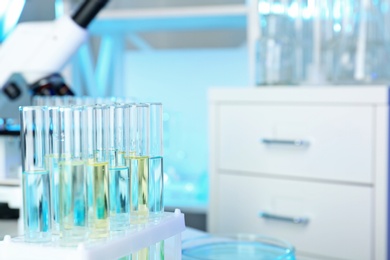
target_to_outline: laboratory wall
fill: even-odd
[[[190,200],[194,205],[207,204],[208,186],[208,113],[207,90],[211,87],[228,87],[247,86],[248,82],[247,50],[245,45],[234,48],[194,49],[182,49],[138,51],[128,51],[126,55],[126,96],[132,96],[142,101],[161,101],[164,105],[164,170],[166,174],[166,205],[188,204]]]

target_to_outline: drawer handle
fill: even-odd
[[[261,218],[273,220],[288,222],[296,224],[300,224],[305,225],[309,223],[309,218],[305,217],[293,217],[285,216],[269,213],[262,211],[259,212],[259,217]]]
[[[302,139],[291,139],[293,140],[285,139],[274,139],[264,138],[259,141],[263,143],[263,144],[272,145],[272,144],[283,145],[288,145],[300,147],[305,147],[310,145],[310,141]]]

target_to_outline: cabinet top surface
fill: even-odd
[[[371,86],[296,86],[260,87],[215,88],[211,88],[208,93],[208,97],[211,102],[287,102],[292,103],[296,102],[303,103],[337,103],[358,104],[389,105],[389,87],[384,85],[373,85]]]

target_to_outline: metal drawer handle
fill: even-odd
[[[310,146],[310,141],[302,139],[290,139],[292,140],[286,139],[274,139],[264,138],[259,140],[264,144],[270,145],[274,144],[285,145],[290,145],[300,147]]]
[[[259,212],[259,217],[261,218],[273,220],[288,222],[296,224],[300,224],[305,225],[309,223],[309,218],[305,217],[293,217],[285,216],[269,213],[262,211]]]

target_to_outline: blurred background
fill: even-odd
[[[228,89],[267,88],[307,86],[311,87],[351,85],[356,87],[378,85],[387,86],[390,81],[390,71],[388,67],[390,54],[390,0],[267,0],[250,1],[237,0],[112,0],[89,27],[89,39],[77,52],[61,72],[67,84],[77,96],[108,97],[127,97],[140,102],[157,101],[164,104],[164,197],[167,210],[181,208],[186,214],[187,225],[202,230],[207,231],[207,215],[209,210],[210,160],[210,135],[208,90],[219,86]],[[17,116],[10,116],[10,106],[0,101],[0,219],[14,219],[18,218],[18,195],[18,190],[20,170],[20,154]],[[18,23],[36,21],[51,21],[65,14],[70,14],[83,1],[69,0],[0,0],[0,35],[3,42]],[[0,238],[8,231],[7,226],[14,230],[17,223],[13,222],[0,229]],[[28,98],[22,102],[29,102]]]

